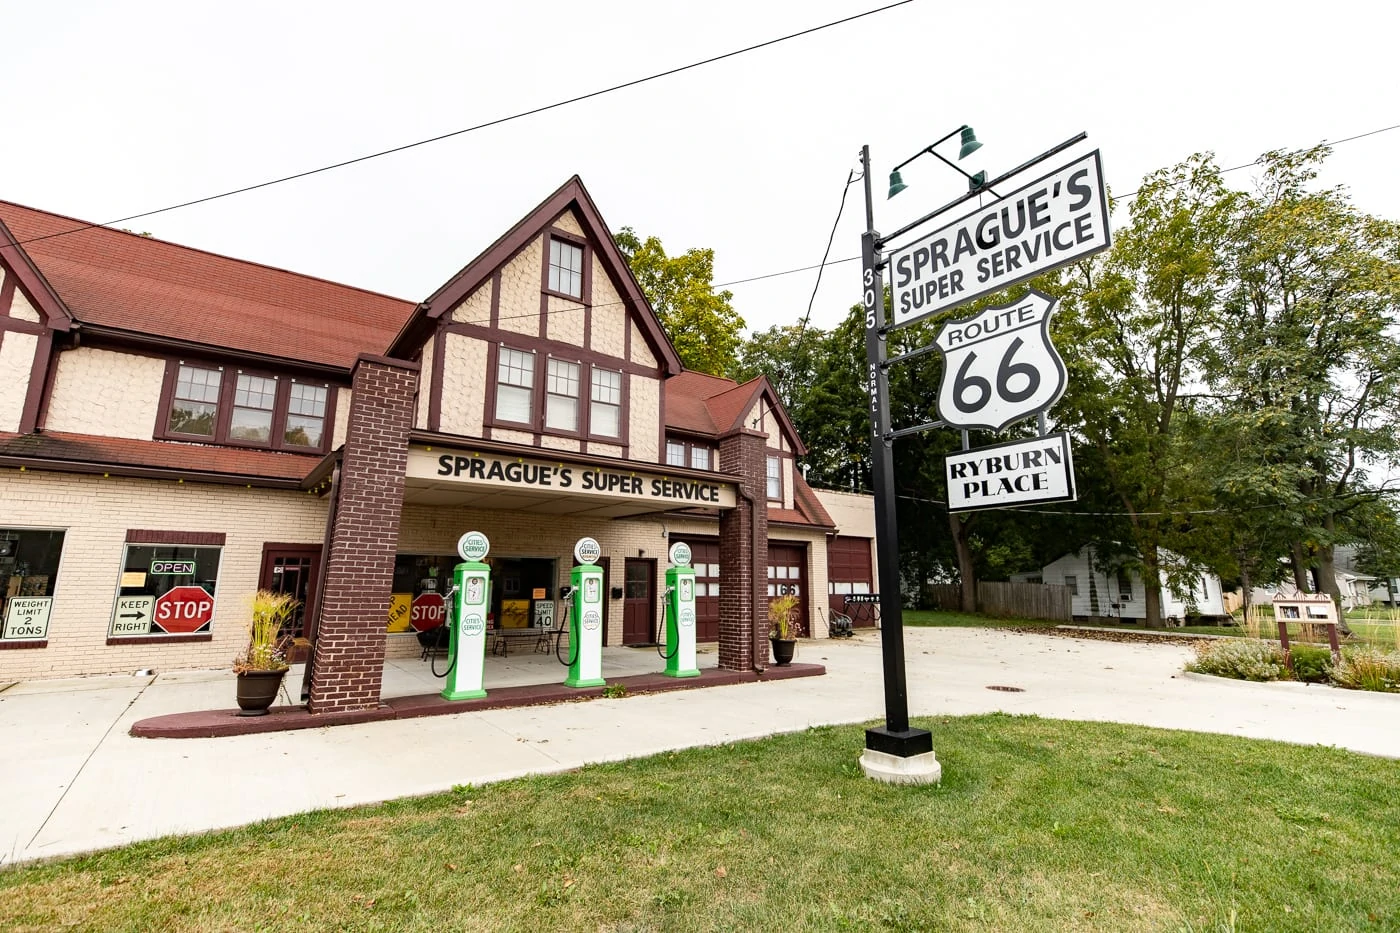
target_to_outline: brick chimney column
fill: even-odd
[[[719,445],[720,465],[724,472],[735,474],[740,491],[737,508],[720,512],[720,608],[719,667],[737,671],[762,670],[768,665],[769,651],[767,636],[767,551],[766,434],[742,429],[721,437]]]
[[[380,703],[387,620],[403,498],[408,448],[418,377],[417,363],[361,354],[352,372],[352,397],[341,469],[338,504],[335,509],[311,665],[309,711],[314,714],[372,708]]]

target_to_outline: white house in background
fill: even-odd
[[[1011,581],[1064,585],[1071,590],[1073,616],[1138,620],[1146,618],[1145,583],[1137,570],[1120,567],[1106,573],[1095,565],[1094,548],[1086,547],[1050,562],[1038,573],[1012,574]],[[1224,616],[1221,581],[1214,574],[1206,573],[1196,576],[1191,592],[1174,592],[1166,583],[1166,575],[1163,571],[1161,586],[1161,613],[1164,618],[1184,620],[1189,612],[1203,616]],[[1164,563],[1185,564],[1184,557],[1163,550],[1161,556]]]
[[[1374,601],[1383,602],[1387,599],[1384,580],[1338,569],[1336,573],[1337,586],[1341,596],[1343,609],[1348,610],[1369,605]],[[1291,580],[1285,580],[1274,586],[1263,588],[1254,588],[1251,592],[1251,602],[1263,605],[1271,604],[1275,598],[1295,598],[1300,595],[1309,595],[1300,592]],[[1378,585],[1379,592],[1375,592]]]

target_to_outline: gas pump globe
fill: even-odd
[[[666,572],[666,627],[665,631],[666,659],[665,675],[673,677],[690,677],[699,676],[696,660],[695,571],[690,565],[692,557],[691,547],[684,542],[675,542],[669,550],[669,560],[672,565]]]
[[[563,685],[576,688],[605,685],[601,672],[601,655],[603,631],[603,571],[596,564],[601,555],[600,545],[592,537],[583,537],[575,544],[574,555],[579,564],[571,569],[571,583],[574,589],[574,610],[569,616],[569,634],[570,652],[569,671]]]
[[[449,665],[442,697],[448,700],[461,700],[487,696],[483,684],[487,617],[490,603],[490,566],[482,562],[489,551],[489,541],[484,534],[473,531],[462,536],[458,543],[458,552],[464,561],[454,567],[454,584],[448,609],[449,643]]]

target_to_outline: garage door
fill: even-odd
[[[770,541],[768,547],[767,593],[770,598],[780,595],[790,594],[800,597],[796,616],[804,634],[810,634],[806,562],[808,557],[806,544],[793,544]]]
[[[690,545],[692,552],[692,565],[696,572],[696,640],[702,642],[718,642],[720,613],[719,606],[719,545],[717,540],[700,538],[685,538],[685,542]]]
[[[847,604],[847,596],[869,594],[873,591],[872,554],[872,539],[851,537],[843,537],[828,540],[828,594],[829,608],[834,611],[849,613],[855,625],[874,626],[874,614],[870,605],[858,603]]]

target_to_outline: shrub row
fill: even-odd
[[[1185,667],[1190,671],[1257,682],[1291,679],[1311,683],[1329,683],[1348,688],[1377,691],[1400,692],[1400,652],[1387,653],[1365,646],[1344,647],[1340,663],[1334,663],[1329,649],[1311,645],[1294,645],[1291,650],[1293,672],[1287,670],[1280,645],[1247,638],[1231,638],[1197,643],[1196,659]]]

